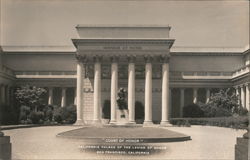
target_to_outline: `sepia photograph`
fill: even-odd
[[[0,0],[0,160],[137,160],[141,159],[152,160],[250,160],[249,134],[250,84],[250,0],[244,0]]]

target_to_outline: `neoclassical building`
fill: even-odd
[[[108,26],[100,25],[78,25],[76,28],[80,37],[72,40],[76,48],[75,52],[64,52],[56,50],[58,48],[49,48],[54,51],[39,52],[29,51],[22,51],[22,48],[15,48],[15,51],[3,47],[2,56],[2,60],[6,64],[1,66],[1,102],[10,104],[10,100],[13,95],[13,87],[28,84],[46,88],[48,92],[44,98],[47,104],[52,104],[64,107],[74,103],[77,107],[77,124],[90,123],[101,123],[102,115],[102,108],[105,100],[110,100],[111,106],[111,114],[110,123],[116,122],[117,116],[117,92],[119,88],[126,88],[129,114],[129,123],[135,123],[135,102],[138,101],[144,104],[145,115],[144,124],[151,124],[154,120],[166,125],[170,117],[182,117],[182,108],[186,105],[199,102],[207,103],[212,92],[215,92],[222,88],[234,87],[236,92],[240,97],[242,106],[249,109],[250,54],[249,47],[245,48],[171,48],[174,43],[174,39],[169,38],[170,26],[156,26],[158,25],[144,26],[137,25],[131,26],[126,26],[112,25]],[[71,70],[64,70],[62,65],[69,65],[76,66]]]
[[[0,14],[0,29],[1,33],[0,38],[0,103],[13,106],[14,88],[23,85],[33,85],[46,88],[47,92],[43,98],[45,104],[66,107],[73,104],[77,106],[77,124],[97,124],[102,122],[104,102],[110,101],[110,123],[114,123],[119,119],[116,100],[118,88],[125,88],[127,92],[128,114],[128,121],[132,124],[136,122],[135,102],[141,102],[144,106],[145,118],[143,124],[148,125],[157,122],[167,126],[169,118],[182,117],[182,108],[187,105],[200,102],[207,103],[211,94],[217,92],[219,89],[233,87],[240,98],[239,103],[245,108],[249,109],[250,56],[249,45],[242,47],[224,47],[220,45],[213,47],[191,47],[187,45],[186,47],[174,46],[180,39],[170,36],[171,31],[175,29],[173,25],[162,25],[157,23],[133,25],[100,25],[93,23],[86,25],[79,25],[83,18],[77,13],[83,10],[77,8],[83,4],[93,4],[89,2],[74,1],[70,2],[64,0],[51,2],[40,0],[32,3],[25,0],[17,2],[0,0],[0,7],[5,9]],[[73,46],[69,47],[63,45],[43,45],[52,40],[51,44],[61,40],[61,36],[67,27],[77,32],[77,36],[64,36]],[[30,23],[30,26],[20,25],[20,31],[14,30],[16,22],[20,23],[18,17],[21,21]],[[184,33],[188,36],[198,34],[187,26]],[[46,24],[62,22],[66,25],[57,25],[56,28],[50,28]],[[69,8],[71,14],[64,15],[64,8],[74,6],[74,10]],[[62,20],[61,14],[68,18],[67,23]],[[37,12],[33,9],[38,9],[40,14],[29,14]],[[11,18],[17,18],[11,22],[7,20]],[[164,2],[163,6],[171,2]],[[21,32],[26,32],[25,37]],[[52,6],[53,12],[49,11]],[[113,2],[106,2],[113,5]],[[138,5],[135,0],[134,5]]]

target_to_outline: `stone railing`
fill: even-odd
[[[76,78],[76,71],[18,71],[14,72],[16,76],[16,78]]]
[[[206,71],[207,72],[199,71],[186,71],[188,72],[174,71],[170,72],[170,76],[174,78],[189,79],[231,79],[247,73],[250,72],[250,65],[248,65],[234,72],[226,72]],[[12,75],[12,77],[15,73],[16,77],[17,78],[76,78],[76,71],[18,71],[14,72],[6,67],[4,67],[3,71],[7,74]]]
[[[209,71],[205,72],[201,71],[190,71],[188,72],[181,72],[181,77],[184,79],[230,79],[232,78],[232,74],[234,73],[230,72],[221,72]]]
[[[250,64],[247,65],[237,70],[233,73],[232,78],[236,78],[237,77],[245,74],[250,72]]]

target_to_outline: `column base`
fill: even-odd
[[[136,122],[134,121],[130,121],[127,123],[132,124],[136,124]]]
[[[143,127],[150,127],[154,126],[153,122],[151,121],[144,121],[143,123]]]
[[[118,122],[115,120],[110,120],[109,124],[114,124]]]
[[[97,127],[102,126],[102,123],[100,119],[95,119],[97,120],[93,120],[92,123],[93,126],[99,126]]]
[[[160,126],[163,127],[171,127],[173,125],[168,122],[170,121],[161,121]]]
[[[77,126],[81,126],[85,125],[84,121],[80,119],[78,120],[73,124]]]

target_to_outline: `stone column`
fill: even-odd
[[[164,126],[168,126],[170,125],[169,120],[169,57],[164,57],[160,60],[162,60],[162,114],[161,125]]]
[[[250,106],[250,96],[249,91],[250,93],[249,85],[247,82],[246,87],[246,107],[249,112]]]
[[[48,105],[52,105],[53,103],[53,88],[51,87],[50,86],[49,91],[48,104]]]
[[[240,101],[240,96],[239,87],[237,85],[235,88],[235,93],[238,99],[237,101],[239,105],[241,104]]]
[[[74,95],[75,93],[74,98],[74,105],[77,105],[77,89],[75,87],[75,91]]]
[[[245,94],[244,85],[242,85],[240,86],[241,90],[241,104],[243,108],[247,107],[245,105]]]
[[[135,57],[128,57],[129,64],[128,67],[128,102],[129,118],[129,123],[133,123],[134,125],[135,121],[135,62],[134,64],[135,60]]]
[[[7,84],[6,89],[6,104],[9,105],[10,103],[9,104],[10,100],[10,91],[9,93],[10,88]]]
[[[151,64],[152,60],[152,57],[145,57],[146,62],[145,67],[145,113],[144,126],[150,125],[154,124],[152,122],[152,62]]]
[[[197,102],[197,93],[198,89],[197,88],[193,88],[193,103],[196,104]]]
[[[14,101],[14,87],[12,85],[10,88],[10,102],[9,103],[11,107],[13,107]]]
[[[183,117],[183,111],[185,96],[185,90],[186,89],[182,88],[180,90],[180,117]]]
[[[208,103],[210,99],[210,89],[208,88],[206,88],[206,102],[204,103]]]
[[[169,118],[173,117],[172,116],[172,88],[169,88]]]
[[[1,87],[1,102],[4,103],[5,103],[5,85],[2,84]]]
[[[111,68],[111,104],[110,102],[111,106],[111,114],[110,114],[111,116],[110,123],[115,123],[116,121],[116,115],[117,103],[116,99],[117,100],[118,81],[118,57],[111,57],[111,63],[112,61]]]
[[[62,88],[62,94],[61,92],[62,96],[61,101],[61,106],[64,107],[66,106],[66,88]]]
[[[93,123],[95,124],[99,124],[101,122],[100,117],[100,111],[101,105],[100,107],[101,102],[100,104],[101,98],[101,66],[100,59],[101,61],[100,57],[95,57],[94,60],[95,61],[94,68],[94,108]]]
[[[83,90],[84,84],[85,72],[85,68],[83,64],[84,63],[86,62],[86,57],[82,57],[78,55],[76,56],[77,60],[77,77],[76,94],[77,100],[76,104],[77,110],[77,119],[75,123],[75,125],[84,125],[83,108]]]

